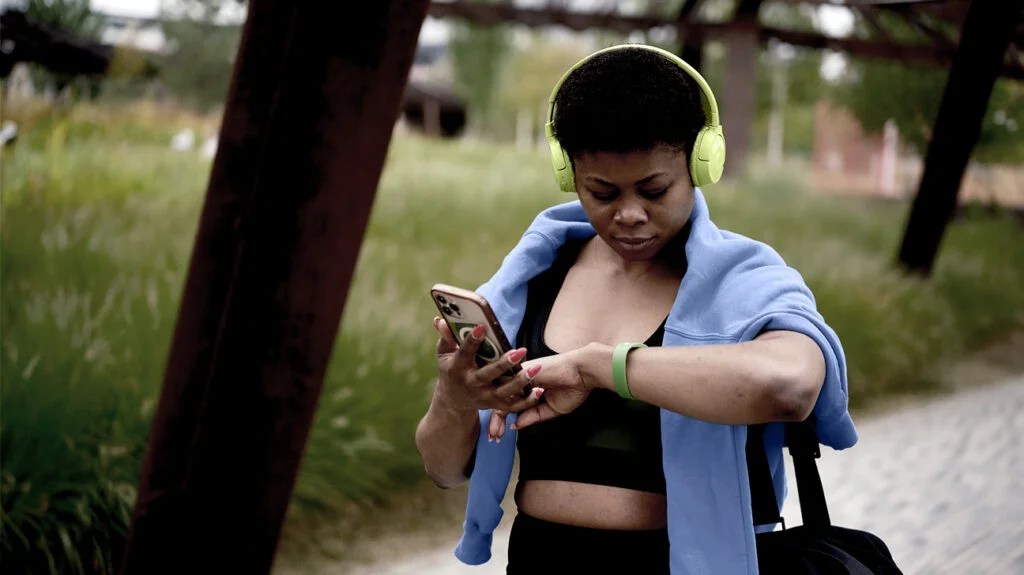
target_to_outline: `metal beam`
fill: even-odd
[[[677,16],[677,21],[691,20],[695,20],[703,0],[685,0],[681,7]]]
[[[904,17],[912,27],[930,39],[938,47],[944,49],[955,46],[956,41],[934,26],[925,18],[924,13],[915,11],[904,14]]]
[[[493,25],[512,22],[531,27],[557,25],[577,31],[584,31],[592,29],[601,29],[619,32],[625,34],[636,31],[644,31],[663,26],[676,26],[675,20],[658,15],[649,15],[637,16],[620,14],[615,12],[577,12],[560,5],[547,8],[528,8],[502,3],[469,2],[456,0],[443,2],[435,1],[430,3],[429,15],[439,18],[460,18],[481,25]]]
[[[722,113],[721,120],[726,142],[727,158],[724,177],[741,179],[746,176],[747,165],[756,105],[756,91],[750,88],[756,84],[758,68],[759,38],[758,13],[762,0],[740,0],[728,29],[723,36],[726,52],[723,89],[718,95]]]
[[[868,25],[872,32],[873,36],[887,42],[892,42],[892,36],[882,25],[878,16],[878,12],[874,7],[866,6],[858,9],[856,12]]]
[[[1024,0],[974,0],[965,17],[960,42],[941,101],[932,138],[926,152],[924,170],[908,221],[899,254],[899,262],[908,270],[925,275],[930,274],[945,229],[956,208],[959,189],[971,153],[978,139],[990,96],[1019,15]]]
[[[679,56],[696,69],[702,72],[704,36],[703,31],[699,26],[694,26],[701,5],[704,0],[686,0],[681,6],[676,17],[677,37],[682,39]]]
[[[527,8],[504,4],[493,4],[455,0],[442,2],[435,1],[430,4],[430,15],[440,18],[458,18],[482,25],[494,25],[504,23],[518,23],[529,27],[560,26],[579,31],[602,29],[628,34],[637,31],[645,32],[654,28],[669,27],[676,29],[684,37],[697,34],[703,41],[723,38],[725,34],[741,25],[735,22],[719,23],[706,23],[654,15],[632,16],[615,13],[575,12],[565,8]],[[829,37],[818,33],[759,26],[757,30],[758,41],[763,44],[772,38],[796,46],[821,49],[827,48],[852,55],[938,66],[949,67],[955,48],[940,49],[934,46],[893,42],[882,43],[866,39]],[[1024,65],[1010,61],[1001,71],[1001,75],[1018,80],[1024,79]]]
[[[796,46],[822,49],[826,48],[847,53],[851,55],[944,67],[950,66],[954,56],[954,50],[947,51],[924,45],[891,43],[886,44],[855,38],[833,38],[814,33],[768,28],[762,28],[759,33],[762,43],[771,38]],[[1018,63],[1005,63],[1000,62],[999,75],[1016,80],[1024,80],[1024,68]]]
[[[251,0],[221,128],[220,143],[208,187],[145,461],[122,569],[123,575],[200,573],[267,574],[270,570],[375,193],[428,0],[381,0],[355,3]]]

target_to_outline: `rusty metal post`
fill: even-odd
[[[918,191],[913,203],[899,253],[899,261],[906,270],[926,276],[930,274],[945,229],[956,208],[959,190],[971,153],[979,138],[982,123],[995,82],[1004,67],[1004,57],[1024,7],[1024,0],[973,0],[969,7],[963,23],[960,42],[951,67],[936,119],[932,138],[928,146]]]
[[[760,51],[759,36],[758,11],[762,0],[740,0],[730,26],[722,36],[726,47],[725,77],[722,90],[716,95],[720,107],[727,151],[724,178],[742,179],[746,176],[756,104],[756,81],[758,69],[758,56]]]
[[[220,142],[209,183],[145,462],[122,570],[123,574],[203,573],[268,574],[292,491],[413,56],[429,0],[377,0],[373,2],[291,2],[283,0],[251,0],[221,129]]]
[[[680,57],[704,75],[706,71],[702,69],[703,63],[703,53],[704,39],[702,34],[695,27],[693,32],[686,33],[680,52]]]

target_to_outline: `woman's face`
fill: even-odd
[[[576,188],[587,216],[599,235],[615,252],[628,261],[639,261],[653,259],[666,244],[678,234],[688,221],[693,208],[694,196],[685,152],[666,145],[660,145],[648,151],[623,153],[599,152],[579,154],[574,161]]]

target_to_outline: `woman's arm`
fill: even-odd
[[[801,421],[810,414],[825,378],[825,361],[819,346],[806,335],[788,331],[769,331],[748,342],[736,344],[642,348],[629,353],[627,363],[627,380],[631,394],[637,399],[703,421],[726,424],[753,424],[774,421]],[[575,409],[592,389],[601,388],[615,391],[612,376],[612,346],[593,343],[572,352],[552,357],[534,383],[545,388],[545,402],[520,414],[515,427],[519,429]]]
[[[466,345],[460,347],[444,322],[435,317],[434,327],[442,334],[437,346],[438,374],[430,406],[418,425],[415,438],[426,472],[439,487],[448,488],[465,482],[480,428],[478,409],[497,409],[507,411],[519,411],[536,405],[539,397],[538,392],[523,398],[522,389],[530,383],[528,377],[535,375],[540,369],[523,370],[515,377],[501,377],[525,357],[525,349],[512,350],[499,360],[480,369],[476,366],[475,355],[483,336],[483,326],[477,326],[467,340]]]
[[[467,479],[470,462],[480,429],[477,409],[461,409],[448,403],[438,389],[440,382],[435,385],[434,394],[427,412],[420,421],[416,430],[416,444],[424,463],[424,469],[438,487],[447,488],[459,485]]]

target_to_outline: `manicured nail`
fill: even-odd
[[[524,348],[520,348],[509,353],[508,359],[513,363],[517,363],[525,357],[527,350]]]
[[[485,326],[482,324],[478,324],[480,325],[475,326],[471,332],[471,335],[475,338],[479,339],[483,336],[486,330]]]
[[[510,425],[510,429],[514,431],[516,431],[519,429],[517,424],[515,423],[514,423]]]
[[[542,396],[545,391],[543,388],[534,388],[531,393],[532,398],[536,400],[537,399],[538,399]]]
[[[532,379],[538,374],[542,367],[541,365],[534,365],[527,369],[526,374],[528,378]]]

